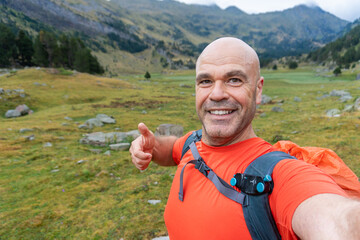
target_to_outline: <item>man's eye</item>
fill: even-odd
[[[239,78],[231,78],[227,81],[231,84],[241,84],[242,82],[243,81]]]
[[[199,83],[199,85],[206,85],[211,84],[211,80],[201,80]]]

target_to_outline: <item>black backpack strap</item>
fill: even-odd
[[[245,220],[250,233],[253,239],[270,240],[277,239],[281,239],[280,235],[270,209],[268,197],[271,191],[269,193],[260,195],[247,195],[248,200],[248,204],[245,206],[243,206],[243,211]],[[292,156],[283,152],[275,151],[263,155],[253,161],[246,169],[244,173],[245,174],[260,176],[265,180],[273,184],[271,177],[274,168],[279,161],[286,159],[297,159]]]

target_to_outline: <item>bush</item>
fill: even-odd
[[[290,61],[288,65],[290,69],[296,69],[298,67],[298,63],[294,61]]]
[[[334,69],[333,73],[336,77],[337,76],[341,74],[341,69],[342,68],[338,67]]]

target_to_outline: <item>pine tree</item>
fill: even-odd
[[[42,43],[40,39],[40,33],[36,38],[34,44],[34,51],[33,62],[38,66],[47,67],[49,66],[48,55],[47,51],[46,51],[45,47]]]
[[[149,80],[151,77],[150,73],[147,71],[146,72],[144,76],[146,80]]]
[[[16,39],[16,44],[18,51],[18,57],[19,63],[23,66],[28,66],[32,65],[32,57],[34,53],[33,43],[32,43],[31,39],[27,36],[23,30],[20,30]]]
[[[13,61],[16,56],[16,45],[14,44],[15,40],[15,36],[12,32],[10,28],[3,24],[0,24],[0,67],[6,67],[10,66],[12,61]]]

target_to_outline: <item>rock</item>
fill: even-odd
[[[138,130],[131,130],[133,131],[126,132],[126,136],[129,137],[133,137],[131,138],[135,139],[141,135]]]
[[[111,156],[111,152],[109,150],[105,152],[104,155]]]
[[[262,105],[271,103],[272,99],[272,98],[264,94],[262,96],[261,103]]]
[[[66,120],[70,121],[74,120],[70,117],[67,116],[63,118]]]
[[[126,141],[126,133],[120,132],[114,132],[106,133],[100,132],[96,132],[94,133],[86,134],[85,137],[80,140],[80,143],[83,144],[88,144],[94,146],[105,146],[109,144],[123,142],[125,139]]]
[[[3,88],[0,88],[0,94],[4,94],[5,92]]]
[[[350,95],[343,95],[345,96],[341,96],[339,100],[339,101],[343,103],[353,99],[354,98]]]
[[[121,151],[126,150],[128,150],[130,147],[130,143],[119,143],[117,144],[110,144],[109,146],[111,150]]]
[[[96,117],[96,119],[98,119],[103,123],[108,124],[112,124],[116,123],[116,120],[112,117],[105,114],[98,114]]]
[[[88,160],[80,160],[76,162],[78,163],[76,164],[81,164],[87,161]]]
[[[360,111],[360,97],[358,98],[357,98],[354,104],[354,110],[359,111]]]
[[[33,133],[32,135],[26,136],[24,136],[25,140],[30,141],[31,141],[35,140],[35,136]]]
[[[330,97],[330,95],[328,94],[324,94],[323,96],[315,98],[318,100],[322,100],[322,99]]]
[[[331,117],[339,117],[341,113],[342,112],[338,109],[331,109],[326,111],[326,116]]]
[[[148,111],[144,110],[143,109],[142,114],[147,114],[147,112]]]
[[[21,116],[21,113],[19,111],[15,110],[8,110],[5,115],[6,118],[13,118]]]
[[[30,132],[34,130],[32,129],[27,128],[23,128],[18,131],[21,133]]]
[[[77,127],[80,129],[88,129],[89,128],[88,125],[84,124],[82,124]]]
[[[54,173],[59,172],[59,169],[55,169],[50,171],[52,172],[50,173]]]
[[[354,111],[354,105],[346,105],[342,111],[345,112],[350,112]]]
[[[169,236],[160,236],[162,237],[158,237],[151,239],[154,240],[169,240],[170,239]]]
[[[350,93],[343,90],[333,90],[330,92],[330,96],[334,96],[338,97],[347,96],[345,95],[351,96],[351,95]]]
[[[102,127],[104,125],[102,121],[97,118],[91,118],[93,119],[88,119],[85,123],[86,126],[91,129],[94,127]]]
[[[153,205],[157,205],[155,204],[161,203],[161,200],[148,200],[148,204],[149,203]]]
[[[183,135],[183,131],[184,131],[183,127],[179,125],[169,124],[162,124],[158,126],[155,132],[155,136],[175,136],[180,137]]]
[[[268,115],[264,112],[262,113],[258,116],[262,117],[262,118],[267,116]]]
[[[356,79],[356,80],[360,80],[360,73],[358,73]]]
[[[32,112],[28,106],[24,104],[17,106],[15,110],[17,110],[22,116],[24,115],[31,114]]]
[[[52,147],[53,146],[52,143],[48,142],[47,142],[43,144],[43,147]]]
[[[301,98],[298,97],[294,97],[294,101],[297,102],[301,102]]]
[[[273,107],[271,111],[274,112],[285,112],[283,111],[285,110],[280,107]]]

